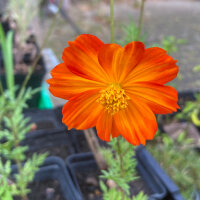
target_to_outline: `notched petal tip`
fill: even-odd
[[[123,48],[127,48],[131,46],[133,47],[134,46],[138,48],[142,48],[145,49],[145,44],[143,42],[139,41],[133,41],[129,43],[124,46],[123,47]]]
[[[93,35],[89,34],[82,34],[78,36],[77,36],[75,40],[73,41],[68,41],[69,46],[73,45],[75,43],[79,43],[84,42],[86,44],[88,42],[96,42],[103,45],[104,43],[97,37]]]
[[[85,34],[77,37],[75,41],[71,42],[69,42],[69,46],[65,48],[62,57],[62,59],[70,71],[78,76],[92,80],[94,80],[102,82],[107,82],[108,77],[105,72],[101,67],[98,61],[98,54],[100,50],[104,45],[104,43],[95,36]]]

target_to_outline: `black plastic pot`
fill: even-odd
[[[140,168],[138,168],[138,172],[139,170],[142,177],[143,177],[149,186],[153,186],[151,180],[152,182],[151,178],[154,178],[161,182],[161,184],[165,187],[167,191],[167,196],[164,198],[167,200],[167,199],[174,200],[184,200],[184,199],[181,195],[178,187],[177,186],[165,172],[160,166],[157,162],[145,148],[145,147],[141,145],[136,150],[136,157],[138,161],[139,165],[143,166],[144,171],[140,170]],[[145,175],[149,173],[149,177]]]
[[[76,200],[81,200],[81,198],[79,194],[74,188],[72,180],[68,170],[66,169],[65,164],[61,158],[53,156],[47,158],[44,163],[40,168],[38,172],[36,173],[34,178],[34,182],[40,182],[48,180],[57,180],[59,183],[61,187],[62,195],[64,200],[73,200],[78,199]],[[18,173],[17,172],[17,168],[16,166],[12,166],[12,174]]]
[[[22,143],[22,145],[28,145],[29,147],[29,151],[36,151],[39,149],[53,146],[58,145],[58,146],[69,141],[67,135],[67,130],[65,126],[61,123],[57,117],[56,113],[54,109],[46,110],[33,109],[29,109],[24,111],[24,113],[25,117],[29,117],[30,119],[30,124],[36,124],[37,129],[32,131],[27,134],[25,139]]]
[[[61,129],[66,129],[66,127],[62,122],[62,116],[60,108],[51,109],[47,109],[39,110],[41,109],[31,108],[33,109],[28,109],[24,110],[24,116],[30,118],[30,123],[34,123],[38,125],[37,126],[39,130],[36,130],[36,132],[40,131],[41,130],[48,130]]]
[[[70,130],[67,130],[67,127],[63,124],[62,123],[62,118],[61,107],[58,107],[58,108],[47,110],[29,109],[24,112],[25,116],[30,118],[30,123],[34,123],[37,125],[38,129],[32,131],[27,134],[25,139],[22,143],[22,145],[28,145],[29,147],[29,152],[31,152],[50,147],[58,147],[62,145],[65,145],[71,155],[73,153],[79,153],[77,152],[83,151],[83,147],[86,142],[84,135],[82,131],[78,131],[74,129]]]
[[[92,153],[90,152],[86,153],[82,153],[73,155],[71,155],[66,159],[66,163],[67,167],[68,168],[74,184],[74,187],[81,196],[81,190],[78,182],[76,177],[76,173],[86,172],[88,171],[89,172],[92,170],[96,170],[98,169]],[[149,186],[153,193],[149,198],[151,200],[161,200],[165,198],[167,194],[167,192],[164,186],[160,180],[155,176],[151,176],[147,170],[146,172],[146,170],[140,162],[140,160],[138,160],[138,163],[137,168],[139,173],[143,173],[140,175],[144,175],[145,173],[145,177],[151,182],[147,182]]]

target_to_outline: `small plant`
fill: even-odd
[[[200,70],[200,64],[195,66],[194,65],[193,72],[199,72]]]
[[[145,42],[146,36],[146,34],[143,35],[138,38],[138,33],[139,31],[136,24],[133,22],[131,22],[131,23],[124,27],[123,29],[124,35],[122,40],[117,41],[119,44],[123,46],[133,41],[138,41]]]
[[[200,121],[199,117],[200,111],[200,93],[195,95],[195,101],[187,101],[184,107],[181,112],[176,115],[176,118],[179,119],[183,119],[193,121],[191,122],[197,126],[200,126]]]
[[[28,188],[28,184],[33,180],[34,176],[38,169],[38,168],[43,162],[47,155],[48,154],[35,154],[30,158],[26,158],[26,152],[29,146],[21,146],[20,144],[31,129],[31,125],[28,123],[29,119],[24,117],[23,113],[23,109],[27,107],[26,101],[31,98],[34,93],[38,91],[29,89],[21,95],[21,98],[17,100],[11,94],[9,90],[4,92],[0,97],[0,142],[1,140],[0,147],[0,200],[12,200],[14,196],[18,196],[22,198],[22,200],[27,200],[27,194],[30,192]],[[12,168],[10,163],[17,165],[18,173],[11,177]]]
[[[188,200],[192,199],[192,195],[195,190],[196,189],[200,190],[200,162],[199,155],[196,151],[191,148],[191,144],[194,140],[190,138],[186,138],[187,132],[182,132],[175,141],[174,141],[165,134],[160,135],[161,140],[162,138],[162,143],[156,143],[147,145],[147,148],[152,154],[164,169],[167,173],[174,181],[178,186],[184,198]]]
[[[114,138],[109,144],[111,148],[106,148],[102,150],[104,156],[107,164],[108,165],[108,169],[106,170],[102,170],[102,174],[100,178],[112,183],[111,184],[109,188],[101,179],[100,184],[100,186],[103,192],[103,199],[106,200],[132,200],[130,199],[139,200],[147,200],[147,196],[142,193],[144,192],[140,192],[137,196],[133,197],[131,197],[130,192],[130,188],[129,183],[137,179],[136,172],[136,165],[137,163],[135,159],[133,158],[134,154],[134,147],[123,139],[124,138],[117,138],[119,139]]]
[[[166,50],[168,54],[174,53],[178,52],[179,48],[177,47],[180,45],[186,44],[188,42],[184,39],[178,39],[174,36],[170,35],[172,36],[165,36],[163,40],[162,40],[160,44],[153,44],[152,47],[160,47]]]
[[[161,44],[155,44],[151,46],[157,46],[162,48],[166,50],[168,54],[175,53],[179,50],[178,46],[184,44],[186,44],[187,41],[184,39],[178,39],[174,36],[166,36],[161,42]]]

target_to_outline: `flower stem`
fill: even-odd
[[[18,170],[18,173],[20,178],[19,182],[22,183],[24,182],[24,178],[25,178],[23,174],[23,169],[22,164],[19,158],[19,156],[16,156],[14,159],[15,163],[16,162]],[[11,130],[13,134],[14,138],[14,148],[18,148],[20,146],[19,144],[19,140],[18,133],[16,129],[16,125],[15,127],[14,122],[12,122]],[[21,196],[22,200],[27,200],[28,198],[27,199],[27,194],[25,190],[27,188],[24,188],[24,184],[20,185],[22,184],[19,185],[20,193],[20,198]]]
[[[138,31],[137,40],[139,41],[140,40],[140,36],[142,27],[144,12],[144,8],[145,0],[142,0],[140,8],[140,14],[139,18]]]
[[[110,39],[111,43],[114,43],[114,0],[110,0]]]
[[[116,153],[118,154],[120,161],[120,171],[121,177],[123,177],[125,172],[123,166],[123,155],[121,150],[120,141],[120,137],[118,137],[117,140],[117,152]],[[123,189],[121,187],[120,190],[122,194],[122,200],[124,200],[125,196],[125,193]]]
[[[1,80],[0,81],[0,93],[2,96],[3,92],[3,88]]]

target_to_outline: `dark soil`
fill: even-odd
[[[79,184],[81,191],[83,195],[84,200],[102,200],[102,193],[100,189],[99,182],[99,178],[100,172],[99,170],[97,171],[91,171],[78,173],[76,174],[77,180]]]
[[[148,196],[150,196],[152,193],[153,195],[153,193],[148,186],[140,176],[138,174],[138,179],[130,183],[130,188],[131,196],[134,196],[137,195],[139,192],[144,191],[142,192]]]
[[[58,181],[54,180],[48,180],[48,181],[32,183],[29,186],[30,191],[31,191],[28,196],[28,200],[64,200],[64,198],[62,196],[60,185]],[[14,200],[21,200],[21,198],[17,197],[18,198],[14,198]]]
[[[33,153],[46,153],[47,151],[48,155],[49,156],[57,156],[63,159],[63,160],[67,158],[66,157],[70,155],[69,149],[67,145],[61,145],[63,146],[56,147],[52,147],[42,148],[39,150],[35,152],[28,153],[28,158],[30,155],[31,157]]]
[[[103,199],[102,194],[102,192],[99,185],[99,175],[101,174],[99,170],[95,171],[85,172],[77,173],[76,175],[81,191],[83,195],[84,200],[101,200]],[[136,196],[139,192],[144,191],[142,192],[148,196],[152,194],[154,194],[153,193],[146,184],[141,177],[140,178],[138,174],[138,179],[130,183],[130,190],[131,196]]]

